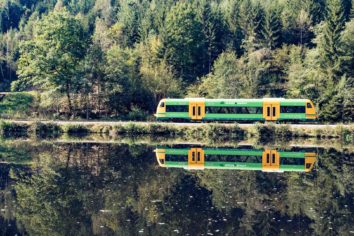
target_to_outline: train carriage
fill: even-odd
[[[155,116],[156,116],[157,120],[166,121],[170,120],[177,121],[313,121],[317,119],[317,116],[314,105],[309,99],[291,99],[275,98],[253,99],[215,99],[193,98],[186,98],[184,99],[163,99],[159,102]]]
[[[155,150],[158,165],[162,167],[172,168],[197,169],[218,169],[241,170],[257,170],[265,172],[309,172],[312,170],[317,159],[317,154],[313,152],[303,151],[281,151],[269,149],[260,150],[254,149],[245,149],[208,148],[194,147],[182,148],[160,147]]]

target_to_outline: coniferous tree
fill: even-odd
[[[208,72],[211,70],[212,63],[222,51],[224,48],[224,38],[226,34],[226,28],[224,20],[219,9],[217,8],[213,8],[209,1],[201,0],[201,6],[197,6],[197,9],[201,9],[198,12],[198,17],[201,23],[202,27],[202,31],[204,35],[205,41],[205,45],[207,52],[207,57],[203,60],[205,68]]]
[[[315,24],[317,24],[324,20],[326,15],[326,0],[308,0],[308,5],[311,21],[312,22]]]
[[[349,12],[349,19],[354,19],[354,0],[352,0],[351,4],[351,8]]]
[[[352,19],[352,20],[346,23],[346,25],[345,29],[342,33],[341,38],[341,42],[343,54],[344,55],[343,62],[343,72],[348,76],[354,78],[354,19]]]
[[[264,10],[262,6],[258,3],[253,3],[249,0],[245,0],[241,6],[240,10],[240,14],[241,28],[242,26],[244,36],[243,47],[247,52],[251,52],[257,49],[261,48],[262,34],[263,29],[264,25]]]
[[[123,1],[118,14],[118,22],[121,26],[124,37],[124,43],[122,46],[126,47],[127,46],[132,47],[134,43],[136,43],[139,39],[139,31],[142,15],[142,5],[134,1]]]
[[[319,46],[322,51],[323,49],[322,61],[321,65],[322,69],[326,70],[330,73],[329,76],[336,79],[341,72],[340,68],[341,66],[341,61],[340,54],[341,56],[340,47],[340,37],[345,25],[345,15],[342,0],[328,0],[328,9],[326,21],[323,30],[323,36]]]
[[[265,16],[263,30],[262,29],[263,42],[263,46],[272,49],[274,49],[280,46],[282,41],[281,40],[281,22],[278,11],[272,8],[267,11],[267,12]]]
[[[243,33],[241,28],[240,17],[240,8],[241,2],[239,1],[227,0],[229,1],[225,1],[223,5],[221,5],[223,16],[225,18],[225,22],[228,28],[227,30],[227,34],[225,35],[226,45],[229,48],[234,50],[239,55],[242,53],[241,46],[242,41],[243,37]]]
[[[187,2],[178,2],[171,10],[166,17],[165,26],[165,33],[162,39],[164,52],[168,62],[173,66],[176,71],[178,76],[189,83],[194,81],[196,77],[202,75],[205,71],[201,62],[202,58],[206,58],[205,42],[204,35],[202,31],[202,26],[197,17],[196,11],[191,3]]]

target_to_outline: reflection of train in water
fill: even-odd
[[[185,147],[181,148],[164,147],[160,147],[155,150],[158,163],[161,167],[170,167],[190,169],[221,169],[244,170],[260,170],[266,172],[282,172],[286,171],[309,172],[313,169],[316,161],[316,153],[312,152],[298,151],[280,151],[268,149],[262,150],[243,148],[236,148],[232,149],[224,148]]]

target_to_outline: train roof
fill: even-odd
[[[310,99],[294,99],[276,98],[269,98],[251,99],[242,99],[244,98],[236,99],[217,99],[199,98],[166,98],[164,99],[172,102],[185,101],[204,101],[209,102],[207,101],[220,102],[224,101],[237,102],[260,102],[273,100],[280,101],[302,102],[305,102],[309,100]]]

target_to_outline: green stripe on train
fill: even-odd
[[[166,105],[189,105],[189,101],[187,100],[166,100]]]
[[[304,106],[306,105],[306,101],[304,100],[281,100],[280,102],[280,106]]]
[[[283,158],[305,158],[305,153],[303,152],[279,152],[280,157]]]
[[[304,113],[280,113],[280,115],[279,120],[284,119],[291,119],[289,120],[296,119],[306,119],[306,114]]]

